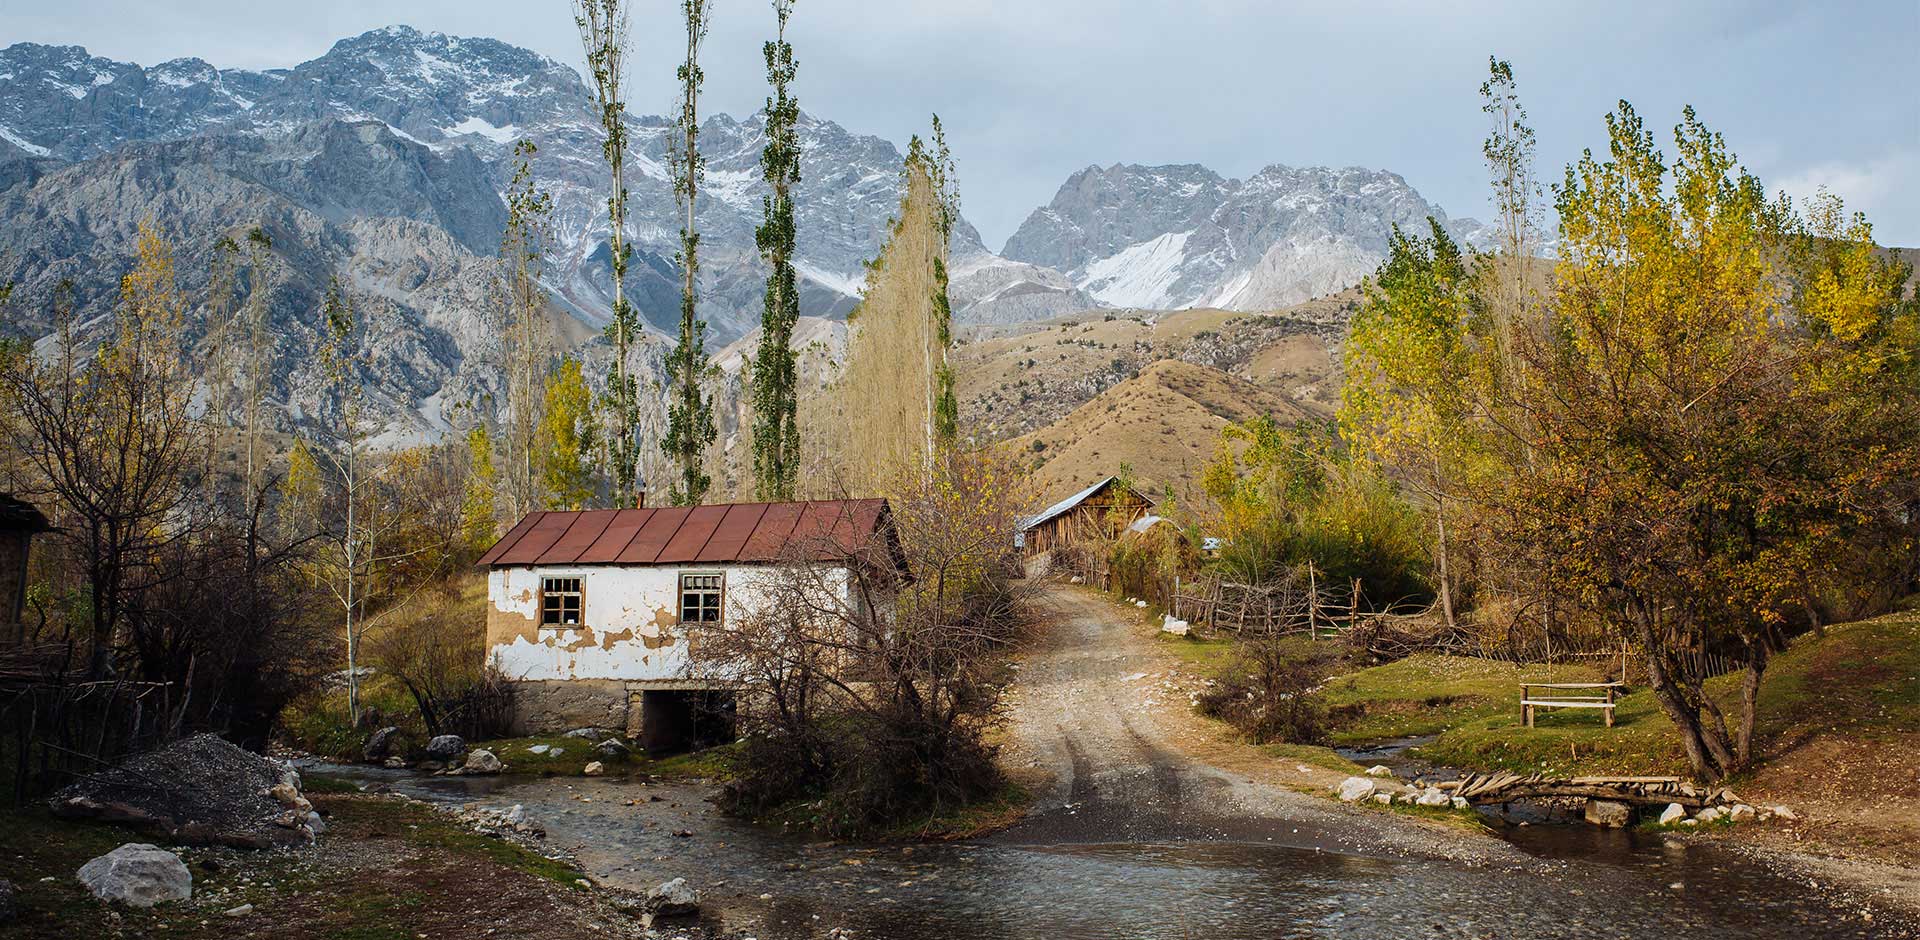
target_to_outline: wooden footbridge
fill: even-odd
[[[1701,787],[1677,777],[1642,776],[1638,777],[1610,777],[1592,776],[1553,778],[1540,774],[1520,775],[1509,771],[1487,774],[1470,774],[1460,779],[1436,784],[1439,789],[1476,805],[1498,804],[1527,799],[1556,798],[1585,798],[1644,805],[1677,803],[1693,811],[1706,806],[1739,803],[1738,798],[1727,788]]]

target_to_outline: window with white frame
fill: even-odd
[[[724,575],[719,573],[688,573],[680,575],[680,622],[685,623],[719,623],[722,618],[722,605],[724,589]]]
[[[581,579],[577,577],[545,577],[541,583],[541,625],[577,625],[581,623],[582,604],[583,600]]]

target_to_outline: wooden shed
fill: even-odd
[[[1121,482],[1118,477],[1109,476],[1045,509],[1023,523],[1019,535],[1019,545],[1028,556],[1074,547],[1088,540],[1110,541],[1118,537],[1123,530],[1150,513],[1154,505],[1153,500]]]

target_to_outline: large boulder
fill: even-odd
[[[311,806],[298,789],[298,776],[287,765],[245,750],[210,734],[201,734],[128,759],[114,767],[88,775],[51,797],[50,806],[57,815],[127,824],[173,843],[262,848],[312,842],[315,832],[303,823]]]
[[[467,750],[465,741],[458,735],[447,734],[433,737],[424,749],[428,758],[437,761],[450,763],[459,759]]]
[[[474,749],[468,753],[464,764],[458,772],[463,775],[488,775],[501,773],[504,769],[504,764],[491,751],[484,749]]]
[[[1684,806],[1678,803],[1671,803],[1658,815],[1658,822],[1662,825],[1672,825],[1687,817],[1687,812]]]
[[[150,844],[128,843],[88,862],[78,870],[78,878],[94,896],[104,901],[148,909],[158,903],[189,899],[192,893],[192,876],[186,864],[174,853]]]
[[[371,734],[363,748],[363,759],[370,763],[376,763],[395,755],[391,753],[399,743],[401,729],[394,726],[386,726],[378,729]]]
[[[1633,813],[1632,808],[1628,804],[1610,800],[1588,799],[1583,816],[1588,823],[1612,828],[1624,828],[1631,824]]]
[[[675,878],[648,891],[644,909],[649,913],[665,917],[684,916],[698,914],[699,900],[697,892],[682,878]]]
[[[1376,790],[1376,783],[1368,777],[1347,777],[1338,787],[1338,797],[1343,802],[1353,803],[1370,797]]]

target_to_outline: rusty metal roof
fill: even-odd
[[[848,560],[879,538],[886,540],[882,548],[898,562],[900,555],[887,502],[882,498],[768,503],[745,503],[635,509],[533,512],[527,515],[476,562],[481,567],[578,564],[624,564],[633,565]]]

